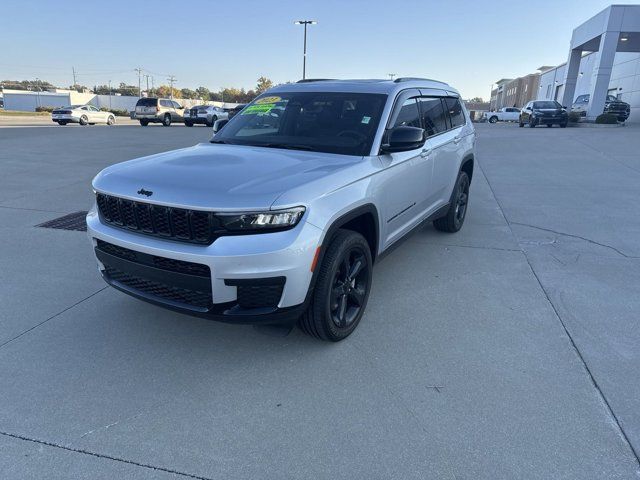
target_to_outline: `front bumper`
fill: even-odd
[[[233,323],[278,323],[296,320],[305,309],[313,274],[310,268],[322,234],[320,229],[306,222],[305,218],[292,230],[264,234],[220,237],[210,245],[196,245],[161,239],[119,229],[101,223],[95,207],[87,216],[87,231],[95,249],[100,273],[110,285],[136,298],[187,314]],[[99,241],[137,252],[144,258],[158,257],[161,261],[172,260],[208,268],[210,277],[172,272],[155,268],[145,259],[141,265],[137,259],[112,258],[99,250]],[[266,307],[246,308],[246,292],[257,285],[283,282],[277,303]]]
[[[549,116],[545,115],[544,116],[540,115],[537,115],[534,117],[536,124],[546,125],[549,124],[563,124],[568,122],[568,115]]]

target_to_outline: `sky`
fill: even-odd
[[[388,74],[433,78],[448,82],[462,93],[464,98],[481,97],[488,99],[491,84],[501,78],[512,78],[534,72],[540,65],[555,65],[566,62],[572,29],[612,3],[599,0],[530,0],[526,1],[452,0],[430,1],[378,0],[237,0],[217,1],[211,0],[155,1],[127,0],[64,2],[24,0],[19,2],[7,2],[0,11],[0,80],[47,80],[61,87],[73,84],[72,67],[78,72],[78,83],[91,87],[97,84],[138,84],[138,75],[134,69],[141,68],[154,77],[155,85],[166,84],[168,75],[175,75],[177,88],[207,87],[211,90],[227,87],[253,88],[258,77],[267,76],[277,83],[299,80],[302,76],[303,27],[293,24],[296,19],[315,19],[319,24],[308,27],[307,78],[388,78]],[[616,4],[640,2],[617,0]]]

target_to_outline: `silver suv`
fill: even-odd
[[[314,80],[279,86],[260,96],[215,133],[211,142],[117,164],[103,170],[92,180],[97,202],[87,216],[88,234],[94,247],[100,272],[108,284],[137,298],[181,312],[233,323],[298,323],[304,332],[324,340],[339,341],[353,332],[363,315],[371,289],[373,264],[391,246],[424,222],[432,222],[439,231],[456,232],[463,226],[474,168],[474,129],[457,91],[445,83],[423,79],[402,78],[392,80]]]
[[[150,123],[162,123],[163,126],[170,126],[172,122],[178,121],[182,123],[184,112],[184,108],[177,102],[170,99],[150,97],[145,97],[138,100],[135,107],[135,118],[139,120],[141,126],[146,126]]]

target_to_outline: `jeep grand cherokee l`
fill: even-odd
[[[88,234],[92,242],[102,277],[112,286],[134,297],[185,313],[235,323],[262,323],[297,322],[304,332],[324,340],[337,341],[349,335],[360,322],[370,293],[373,266],[379,256],[420,224],[431,220],[439,231],[456,232],[462,227],[467,210],[470,184],[473,175],[475,132],[457,90],[444,83],[431,80],[402,78],[397,80],[307,81],[275,87],[257,98],[219,130],[209,143],[132,160],[106,168],[92,180],[97,202],[87,216]]]

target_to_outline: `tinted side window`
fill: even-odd
[[[171,106],[170,102],[167,100],[159,100],[160,106],[170,108]]]
[[[452,128],[455,128],[464,125],[466,121],[464,115],[461,103],[458,98],[445,98],[444,100],[448,110]]]
[[[157,99],[155,98],[140,98],[136,104],[136,106],[148,106],[152,107],[157,105]]]
[[[170,103],[172,103],[174,108],[178,109],[182,108],[177,102],[173,101]]]
[[[407,99],[403,104],[393,127],[402,126],[409,126],[421,128],[420,116],[416,99]]]
[[[422,114],[424,126],[427,136],[432,136],[447,130],[447,119],[442,100],[439,98],[420,98],[420,106]]]

